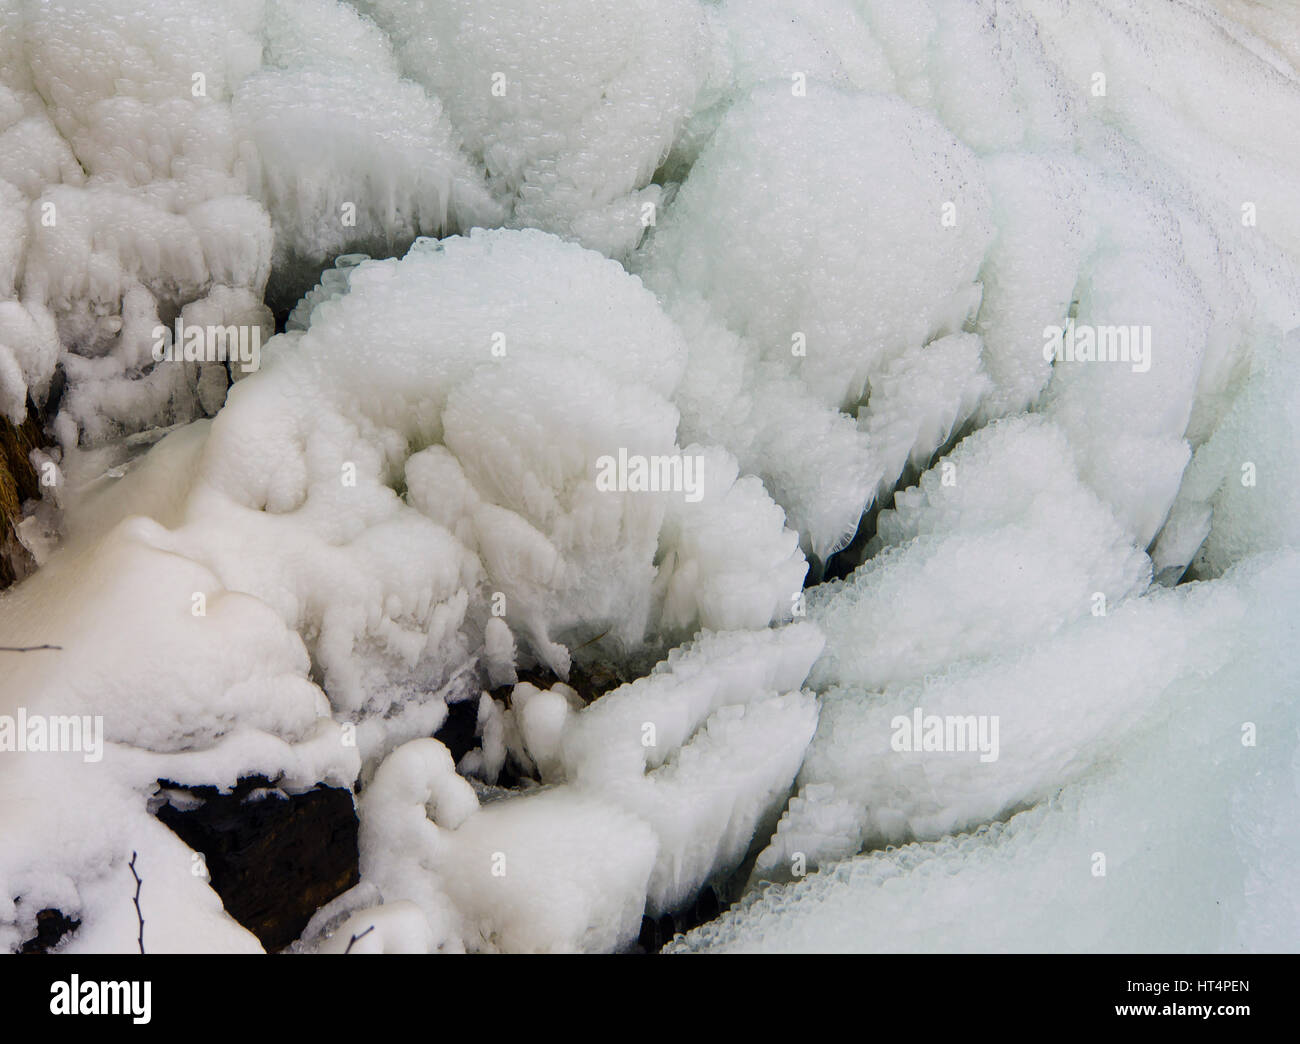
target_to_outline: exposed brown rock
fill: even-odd
[[[22,517],[22,506],[25,501],[39,497],[39,478],[29,458],[31,451],[42,445],[40,425],[36,413],[29,408],[28,417],[17,427],[0,415],[0,588],[6,587],[27,574],[33,564],[28,553],[18,540],[14,528]]]
[[[70,933],[75,931],[80,925],[80,920],[67,917],[59,909],[47,908],[36,912],[36,935],[22,943],[19,949],[20,954],[43,954],[51,952]]]
[[[301,794],[289,795],[274,790],[274,784],[262,777],[241,779],[233,791],[222,795],[213,787],[179,787],[161,780],[161,786],[203,799],[200,806],[182,809],[166,803],[156,812],[159,819],[205,859],[212,889],[220,896],[229,915],[254,934],[268,951],[280,950],[299,936],[316,910],[359,882],[358,822],[351,791],[322,785]],[[142,873],[146,894],[149,886],[147,867]]]

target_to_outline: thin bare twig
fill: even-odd
[[[373,924],[360,934],[353,934],[344,952],[345,955],[351,952],[353,945],[372,931],[373,931],[375,926]]]
[[[599,641],[608,635],[613,628],[607,628],[607,630],[576,647],[571,651],[575,652],[581,650],[587,646]]]
[[[44,650],[61,650],[62,646],[46,644],[42,645],[19,647],[0,646],[0,652],[26,652]]]
[[[139,927],[138,944],[140,955],[144,954],[143,936],[144,922],[139,901],[142,881],[136,871],[135,865],[137,854],[134,850],[129,865],[136,884],[134,900]]]

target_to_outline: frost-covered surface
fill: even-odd
[[[998,678],[999,687],[973,687],[1018,727],[1003,732],[1003,758],[989,774],[954,753],[924,780],[905,778],[921,759],[893,755],[896,777],[912,797],[911,825],[925,840],[839,862],[798,882],[762,886],[720,920],[676,941],[674,949],[729,952],[1066,950],[1076,951],[1295,950],[1300,921],[1295,884],[1297,767],[1294,695],[1296,620],[1277,610],[1294,602],[1300,559],[1291,553],[1254,558],[1216,584],[1187,588],[1095,623],[1096,636],[1063,635]],[[850,733],[856,723],[827,706],[821,724]],[[1034,763],[1040,758],[1056,772],[1050,785],[1036,786]],[[1080,760],[1103,748],[1106,764],[1084,775]],[[1256,727],[1260,747],[1242,745],[1243,724]],[[945,693],[930,691],[925,706],[945,705]],[[916,800],[923,794],[942,810],[938,818]],[[891,781],[878,777],[871,793],[889,793]],[[992,807],[1002,804],[1016,815],[996,819]]]
[[[740,902],[676,949],[1300,949],[1296,631],[1300,624],[1300,210],[1300,36],[1286,3],[1017,0],[643,0],[611,2],[0,0],[0,413],[48,415],[42,492],[18,531],[41,568],[0,600],[0,645],[59,647],[1,655],[0,715],[103,715],[103,755],[0,752],[0,945],[16,948],[48,906],[80,919],[72,950],[133,949],[129,857],[145,865],[150,949],[257,949],[193,868],[193,854],[150,814],[160,781],[227,788],[253,774],[296,792],[322,782],[353,789],[361,824],[360,885],[321,909],[295,949],[362,952],[616,950],[711,883]],[[177,323],[256,336],[256,362],[159,358]],[[913,713],[974,722],[981,750],[898,743]],[[470,700],[480,744],[457,763],[434,735],[458,701]],[[1048,327],[1113,347],[1123,359],[1051,357]],[[645,489],[610,462],[664,460],[672,490]]]
[[[710,633],[644,678],[612,692],[586,710],[574,710],[563,687],[543,691],[523,682],[515,689],[511,714],[519,754],[542,766],[541,777],[550,786],[537,793],[480,806],[473,791],[436,740],[412,740],[386,759],[363,796],[362,879],[387,901],[411,900],[410,918],[428,921],[434,948],[545,951],[619,948],[636,939],[643,911],[666,912],[686,903],[710,878],[738,867],[758,826],[771,820],[783,801],[816,722],[815,696],[797,690],[821,647],[820,636],[806,624],[777,632]],[[350,923],[360,925],[368,911],[361,910]],[[385,949],[390,928],[380,925]]]
[[[269,344],[261,371],[236,384],[217,419],[173,431],[119,481],[93,485],[67,497],[68,542],[31,581],[1,603],[6,635],[37,645],[42,622],[28,602],[69,600],[83,560],[107,569],[123,554],[147,559],[127,588],[122,567],[103,580],[102,627],[142,597],[148,613],[183,625],[181,634],[151,656],[115,649],[112,663],[95,662],[95,629],[76,630],[51,664],[28,658],[8,694],[39,708],[25,671],[40,679],[63,714],[117,709],[123,744],[198,753],[247,730],[289,741],[309,734],[335,754],[329,777],[347,784],[364,768],[363,874],[376,877],[385,898],[417,898],[400,871],[380,868],[412,858],[392,835],[388,779],[418,771],[378,766],[384,755],[407,740],[437,753],[400,755],[430,772],[450,759],[430,736],[446,716],[444,701],[471,693],[479,654],[499,679],[514,674],[516,660],[568,676],[573,648],[586,658],[646,656],[701,629],[742,632],[788,618],[806,569],[794,535],[756,477],[741,477],[725,449],[675,445],[677,413],[668,398],[679,378],[686,347],[653,296],[613,261],[531,229],[490,232],[418,246],[401,261],[368,262],[351,271],[346,293],[320,303],[301,330]],[[538,797],[541,809],[573,810],[575,832],[602,809],[646,835],[647,870],[641,881],[592,879],[628,917],[578,902],[579,914],[607,926],[591,938],[559,918],[553,925],[481,925],[467,904],[497,908],[473,889],[478,860],[447,884],[467,922],[449,935],[433,924],[438,947],[608,948],[635,938],[653,864],[652,901],[667,904],[690,897],[710,875],[738,865],[759,820],[774,817],[815,726],[816,700],[797,691],[822,646],[819,633],[805,624],[788,632],[760,631],[716,668],[680,667],[720,690],[659,742],[682,757],[647,787],[632,779],[595,797]],[[594,479],[598,459],[620,451],[701,457],[701,493],[600,490]],[[530,815],[512,805],[498,810],[466,824],[452,852],[504,851]],[[595,719],[627,706],[634,716],[599,733],[639,744],[663,701],[654,688],[640,698],[607,697]],[[693,830],[679,821],[699,777],[719,788],[720,799]],[[118,696],[69,698],[94,686],[59,667],[65,656],[91,674],[102,669]],[[545,862],[553,844],[518,858],[559,887],[570,878]],[[522,912],[542,901],[518,870],[509,880]],[[177,655],[195,641],[228,669],[224,674]],[[291,748],[258,772],[299,780]],[[70,476],[99,458],[94,452],[66,457]],[[148,724],[154,712],[175,723],[179,734]],[[203,670],[203,688],[185,686],[188,669]],[[193,706],[223,723],[202,728]],[[772,748],[760,764],[752,763],[753,744]],[[139,641],[159,632],[145,623]]]

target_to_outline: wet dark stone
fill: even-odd
[[[638,939],[637,952],[648,953],[657,953],[676,933],[674,915],[666,914],[656,918],[643,915],[641,931]]]
[[[448,704],[448,713],[445,722],[433,737],[445,745],[452,756],[454,762],[459,763],[465,754],[481,745],[476,733],[479,698],[473,697],[457,702]]]
[[[726,907],[713,885],[706,885],[691,903],[678,910],[657,917],[643,916],[640,934],[637,942],[629,952],[651,954],[659,952],[675,935],[687,932],[718,917]]]
[[[57,416],[67,384],[67,375],[61,362],[56,366],[44,404],[39,411],[42,424],[47,423]]]
[[[62,941],[64,937],[78,928],[81,922],[77,919],[66,917],[59,909],[47,908],[37,912],[36,916],[37,928],[36,935],[22,943],[19,950],[20,954],[40,954],[49,953]]]
[[[358,882],[358,823],[351,791],[322,785],[301,794],[286,795],[279,791],[254,798],[253,792],[275,785],[262,777],[242,778],[231,793],[221,794],[213,787],[182,787],[160,780],[160,786],[201,799],[202,805],[181,809],[170,803],[160,806],[156,816],[191,848],[203,854],[213,888],[232,917],[254,934],[268,951],[280,950],[299,936],[316,910]],[[149,889],[148,866],[140,867],[144,891]]]
[[[697,897],[691,916],[694,923],[689,927],[693,928],[708,922],[719,916],[722,911],[722,905],[716,892],[712,887],[706,886]]]

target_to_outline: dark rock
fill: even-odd
[[[52,908],[46,908],[36,912],[37,934],[22,943],[19,950],[20,954],[42,954],[51,952],[63,939],[68,934],[75,931],[80,925],[80,920],[67,917],[59,910]]]
[[[231,793],[221,794],[213,787],[182,787],[160,780],[160,787],[187,795],[184,801],[162,804],[156,816],[194,850],[203,854],[214,891],[220,896],[228,913],[256,936],[268,951],[280,950],[299,936],[316,910],[359,882],[358,823],[351,791],[321,785],[299,795],[287,795],[263,777],[242,778]],[[142,874],[148,892],[147,868]],[[202,803],[190,808],[193,797]]]
[[[38,476],[29,459],[29,454],[43,443],[38,414],[29,404],[28,417],[17,428],[0,415],[0,589],[24,577],[33,567],[30,556],[17,539],[15,527],[22,518],[22,503],[40,496]]]
[[[477,733],[477,721],[479,698],[475,697],[448,704],[448,713],[445,721],[434,737],[448,748],[455,763],[459,763],[465,754],[481,745]]]
[[[482,748],[482,737],[479,729],[478,716],[480,697],[471,698],[448,704],[448,716],[434,737],[447,747],[457,765],[468,752]],[[505,789],[516,789],[528,782],[535,782],[513,756],[509,756],[496,779],[489,784]],[[509,706],[508,694],[513,686],[505,686],[495,691],[500,696],[488,695],[499,703]]]
[[[692,911],[690,928],[697,927],[718,917],[722,911],[722,904],[716,891],[710,886],[706,886],[698,895]]]
[[[558,682],[563,681],[576,691],[584,704],[591,704],[608,692],[641,676],[636,672],[600,663],[584,664],[575,662],[571,667],[567,681],[560,678],[547,668],[540,667],[520,669],[517,673],[519,682],[528,682],[543,690],[550,688]],[[490,691],[493,697],[508,703],[513,684],[509,684]]]
[[[656,953],[670,940],[676,932],[674,919],[671,914],[666,914],[657,918],[643,916],[641,929],[638,941],[637,952],[648,953]]]
[[[638,941],[631,951],[635,953],[658,953],[675,935],[687,932],[718,917],[726,907],[715,888],[706,884],[691,903],[677,910],[657,917],[643,916],[641,929]]]

